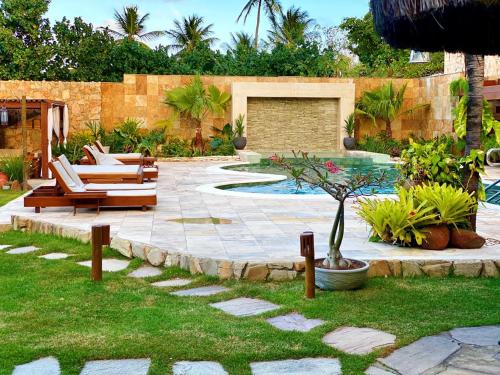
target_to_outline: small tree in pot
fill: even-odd
[[[352,150],[354,149],[356,145],[356,141],[354,137],[355,125],[355,113],[351,113],[344,121],[344,129],[348,137],[344,137],[343,141],[344,147],[348,150]]]
[[[340,250],[344,234],[344,219],[345,203],[348,197],[358,197],[369,191],[373,191],[374,187],[380,186],[385,179],[385,173],[376,176],[371,173],[363,175],[357,174],[344,178],[340,172],[344,171],[331,161],[324,162],[316,157],[311,157],[305,152],[293,153],[294,157],[293,161],[289,161],[277,155],[271,157],[272,162],[287,171],[294,179],[299,189],[305,183],[323,190],[339,202],[336,216],[329,239],[329,251],[326,258],[316,261],[316,285],[325,290],[342,290],[360,288],[365,281],[369,266],[366,262],[344,258]]]
[[[246,146],[247,142],[247,138],[245,137],[244,136],[244,120],[245,116],[241,114],[236,118],[234,126],[234,132],[233,143],[236,149],[239,150],[243,150]]]

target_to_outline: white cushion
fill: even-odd
[[[101,174],[105,175],[106,174],[118,174],[122,173],[129,174],[138,174],[141,166],[135,165],[73,165],[73,168],[77,174],[97,174],[95,175]]]
[[[58,159],[63,167],[71,178],[75,183],[77,186],[82,187],[85,185],[73,168],[69,161],[65,155],[59,155]]]
[[[156,183],[132,184],[124,184],[120,183],[116,184],[107,184],[92,183],[84,186],[87,191],[99,191],[122,190],[147,190],[156,189],[157,185]]]
[[[127,159],[141,159],[142,155],[141,153],[109,153],[108,155],[112,156],[112,157],[120,159],[120,158]]]
[[[127,190],[113,191],[109,191],[107,192],[107,196],[114,197],[139,197],[156,196],[156,190],[152,189],[150,190]],[[128,204],[124,201],[124,205]]]
[[[108,154],[98,153],[98,162],[96,162],[100,165],[123,165],[123,163],[112,156]]]
[[[143,171],[146,172],[157,172],[158,170],[157,168],[153,167],[147,167],[143,168]]]
[[[55,168],[63,182],[72,192],[81,192],[81,187],[77,186],[70,176],[63,167],[61,163],[58,161],[54,161],[56,162],[52,162],[53,167]]]

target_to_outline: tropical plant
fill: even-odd
[[[211,85],[206,88],[203,84],[200,77],[196,75],[188,85],[182,87],[178,87],[166,92],[164,103],[170,106],[180,114],[192,119],[196,122],[197,143],[196,147],[201,153],[203,150],[202,138],[201,131],[201,124],[203,120],[208,113],[221,117],[223,116],[231,98],[230,94],[220,91],[216,86]]]
[[[418,110],[426,109],[430,106],[426,104],[417,105],[409,109],[403,110],[405,92],[408,84],[404,84],[399,90],[396,90],[392,82],[389,83],[373,90],[364,92],[360,100],[357,104],[356,113],[372,120],[374,125],[377,126],[377,119],[385,122],[387,138],[392,139],[392,122],[403,115],[411,113]]]
[[[237,18],[237,23],[243,16],[244,23],[246,23],[248,17],[252,10],[256,7],[257,9],[257,17],[255,33],[254,40],[254,48],[257,49],[259,41],[259,32],[261,20],[261,13],[263,7],[272,24],[276,24],[276,16],[282,12],[282,8],[281,4],[279,0],[248,0],[241,12]]]
[[[136,148],[136,151],[149,156],[157,156],[158,152],[158,148],[161,144],[165,143],[166,137],[166,133],[165,128],[161,127],[152,130],[148,132],[142,136],[140,141]]]
[[[386,132],[379,132],[376,136],[372,136],[366,135],[358,142],[356,148],[359,150],[370,152],[387,154],[396,157],[400,157],[401,153],[408,145],[408,140],[404,139],[400,141],[393,139],[387,138]]]
[[[314,22],[313,18],[310,18],[308,12],[299,8],[293,6],[285,12],[287,13],[280,13],[277,21],[272,24],[272,28],[269,32],[269,39],[271,44],[282,44],[288,47],[294,47],[304,42],[306,38],[307,33]]]
[[[192,157],[193,153],[188,141],[177,138],[170,138],[162,147],[162,155],[166,157]]]
[[[85,122],[85,127],[89,130],[91,142],[101,141],[101,142],[105,140],[106,134],[105,128],[102,125],[100,121],[93,120]]]
[[[451,82],[450,87],[450,94],[453,96],[460,97],[456,106],[451,110],[454,117],[453,123],[455,132],[459,138],[464,139],[466,135],[467,115],[467,107],[469,99],[469,82],[464,78],[459,78]],[[482,127],[482,134],[486,136],[493,132],[497,143],[500,143],[500,122],[495,119],[492,108],[488,100],[483,98]]]
[[[22,156],[13,156],[11,157],[7,157],[0,160],[0,171],[6,174],[11,182],[14,181],[23,182],[23,166],[24,164]]]
[[[174,28],[170,30],[166,31],[166,33],[172,41],[171,48],[188,51],[192,51],[197,46],[201,44],[210,45],[218,39],[213,37],[213,24],[204,25],[204,18],[196,15],[193,15],[188,17],[184,17],[181,21],[177,20],[174,21]]]
[[[243,137],[245,128],[244,123],[245,115],[241,114],[236,118],[235,122],[234,131],[234,136],[241,137]]]
[[[357,113],[353,112],[344,120],[344,129],[346,133],[349,137],[353,137],[355,129],[356,114]]]
[[[145,24],[151,14],[147,13],[143,16],[139,15],[137,6],[128,6],[123,8],[122,13],[115,9],[114,19],[117,27],[117,31],[106,26],[105,30],[107,31],[115,37],[119,39],[127,39],[133,41],[149,41],[164,35],[164,32],[158,31],[145,32]]]
[[[110,148],[112,152],[125,152],[127,153],[136,150],[142,139],[141,129],[143,122],[139,120],[131,118],[127,118],[117,127],[113,129],[113,131],[110,136]]]
[[[343,240],[344,230],[344,222],[345,202],[347,198],[361,195],[362,189],[378,185],[379,187],[385,179],[384,172],[380,176],[376,176],[371,173],[363,174],[355,174],[346,179],[339,178],[338,173],[343,171],[331,161],[323,162],[316,157],[310,157],[307,153],[303,152],[299,154],[293,151],[294,159],[292,163],[281,157],[275,154],[271,159],[272,162],[286,171],[293,177],[298,188],[301,188],[304,183],[320,188],[338,201],[339,205],[329,240],[329,252],[323,264],[324,268],[335,269],[348,269],[352,266],[350,260],[343,258],[340,248]]]
[[[253,48],[254,42],[253,36],[245,32],[236,32],[235,34],[231,33],[231,43],[230,48],[235,51],[242,50],[249,50]]]
[[[83,152],[83,146],[90,144],[92,140],[89,132],[78,132],[70,135],[70,136],[66,144],[61,143],[57,145],[52,145],[52,155],[56,157],[64,154],[72,164],[78,164],[83,157],[85,156]]]

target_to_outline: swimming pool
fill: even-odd
[[[365,194],[371,193],[386,194],[390,194],[394,192],[394,184],[400,174],[392,163],[374,163],[371,158],[329,158],[322,161],[332,160],[338,166],[344,170],[334,177],[341,179],[347,179],[354,174],[359,173],[364,174],[372,172],[376,177],[385,171],[387,179],[382,187],[367,187],[361,192]],[[307,184],[303,184],[302,189],[298,189],[293,179],[289,177],[285,180],[267,183],[247,183],[243,184],[219,186],[220,189],[238,192],[269,194],[290,194],[299,195],[326,194],[322,189],[313,187]],[[282,169],[276,166],[270,161],[266,159],[257,164],[240,165],[225,167],[225,169],[244,172],[284,175],[285,173]]]

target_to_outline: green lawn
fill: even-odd
[[[12,200],[13,200],[25,193],[26,192],[20,191],[15,191],[9,190],[5,191],[0,189],[0,207],[3,206]]]
[[[211,297],[191,298],[169,296],[168,291],[153,288],[145,281],[124,277],[130,270],[139,266],[140,261],[134,260],[128,270],[115,274],[106,274],[103,283],[92,283],[89,279],[90,270],[74,262],[89,259],[90,247],[79,242],[49,236],[8,232],[0,235],[0,244],[35,245],[44,249],[36,254],[9,255],[0,250],[0,374],[10,374],[15,365],[52,355],[59,359],[64,374],[78,374],[86,360],[150,357],[153,362],[151,374],[168,374],[174,362],[181,360],[211,360],[220,362],[232,374],[249,374],[249,362],[257,361],[323,356],[340,358],[344,374],[360,374],[384,351],[365,356],[345,355],[322,344],[321,339],[327,332],[344,325],[367,326],[384,330],[397,335],[397,346],[405,345],[419,338],[456,327],[493,324],[500,322],[500,280],[451,278],[441,279],[371,279],[365,289],[353,292],[318,292],[316,300],[304,300],[302,281],[279,283],[254,283],[230,281],[224,283],[232,291]],[[240,296],[258,297],[282,305],[281,309],[259,317],[235,318],[209,307],[207,303],[225,300]],[[307,317],[324,319],[328,323],[307,333],[282,332],[266,323],[264,318],[298,311]],[[36,257],[52,251],[65,251],[75,255],[65,260],[49,261]],[[175,276],[190,276],[180,269],[166,269],[163,275],[153,280],[166,279]],[[195,285],[218,283],[216,279],[201,276],[193,278]],[[107,250],[105,255],[117,257],[117,253]]]

